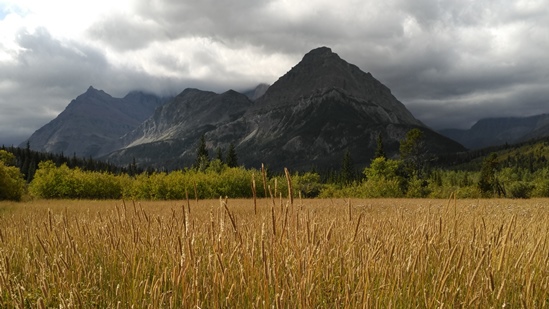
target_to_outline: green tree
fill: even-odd
[[[16,162],[16,158],[15,155],[5,150],[0,150],[0,162],[7,166],[15,166]]]
[[[195,168],[198,170],[203,171],[208,167],[209,163],[209,154],[206,145],[205,137],[206,136],[202,135],[197,149],[197,155],[195,163]]]
[[[11,153],[4,150],[0,150],[0,200],[20,200],[25,190],[25,181],[23,175],[17,167],[13,166],[15,163],[15,156]]]
[[[133,162],[128,165],[127,172],[129,176],[133,177],[138,174],[137,167],[137,165],[135,157],[133,157],[132,161]]]
[[[496,174],[499,165],[497,155],[496,153],[492,153],[484,159],[481,168],[480,174],[480,178],[478,183],[478,187],[484,195],[488,195],[497,194],[498,196],[505,195],[505,191],[499,182]]]
[[[366,182],[364,184],[365,197],[402,197],[405,180],[402,175],[402,162],[398,160],[393,160],[382,157],[373,159],[369,167],[365,168],[364,173],[367,178]]]
[[[423,178],[425,171],[427,167],[428,159],[428,154],[424,139],[424,133],[419,129],[415,128],[408,132],[405,139],[401,141],[400,146],[400,156],[404,163],[406,169],[410,176],[414,176],[418,178]]]
[[[350,184],[355,178],[354,167],[354,163],[349,150],[347,148],[347,150],[344,155],[342,162],[341,173],[340,172],[341,182],[344,184]]]
[[[220,147],[217,147],[216,152],[216,159],[223,163],[224,161],[222,151]]]
[[[230,167],[238,167],[238,160],[234,145],[233,143],[230,143],[229,147],[227,152],[226,159],[225,163]]]
[[[400,172],[401,166],[401,162],[397,160],[386,159],[386,158],[380,157],[373,159],[369,167],[365,168],[364,173],[368,180],[393,179],[397,179],[401,178]]]
[[[307,172],[301,175],[295,174],[292,178],[293,186],[301,193],[303,197],[311,198],[316,197],[320,194],[322,187],[320,180],[320,176],[316,173],[312,172]]]
[[[218,159],[215,159],[211,161],[210,160],[208,168],[205,171],[205,172],[214,173],[220,174],[221,172],[227,168],[229,168],[223,162]]]
[[[382,135],[383,134],[379,133],[377,139],[377,145],[376,150],[374,156],[374,158],[378,158],[383,157],[381,158],[386,158],[386,154],[384,150]]]

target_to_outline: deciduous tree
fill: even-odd
[[[12,154],[4,150],[0,150],[0,200],[20,200],[25,190],[25,182],[22,174],[18,168],[14,166],[15,162],[15,156]]]

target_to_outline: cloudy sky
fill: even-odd
[[[230,89],[243,90],[262,82],[272,83],[289,70],[310,50],[319,46],[328,46],[342,58],[368,72],[390,88],[418,119],[436,129],[451,127],[467,128],[482,117],[525,116],[549,112],[549,0],[303,0],[115,0],[0,0],[0,144],[18,144],[55,117],[75,98],[91,85],[118,98],[135,89],[164,94],[175,94],[190,86],[220,92]]]

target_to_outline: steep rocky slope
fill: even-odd
[[[103,91],[90,87],[85,93],[79,96],[68,105],[65,110],[53,120],[38,130],[26,141],[20,145],[24,147],[28,141],[33,150],[71,155],[75,154],[81,157],[98,157],[116,149],[116,141],[123,135],[133,130],[152,114],[156,107],[160,106],[166,100],[153,95],[140,92],[131,92],[123,98],[114,98]]]
[[[235,145],[241,164],[258,167],[262,162],[275,169],[286,167],[297,169],[322,168],[338,168],[345,151],[349,150],[357,164],[366,165],[372,158],[376,145],[376,138],[381,133],[389,155],[396,155],[400,141],[410,129],[419,128],[425,132],[427,147],[434,153],[452,152],[465,150],[461,145],[432,131],[415,118],[392,94],[390,90],[370,74],[343,60],[328,48],[322,47],[305,54],[303,60],[271,86],[255,103],[244,96],[230,91],[220,95],[188,88],[170,103],[157,110],[152,118],[124,137],[122,149],[110,155],[109,160],[124,164],[135,158],[143,164],[151,164],[156,167],[174,168],[191,165],[194,160],[198,139],[204,134],[210,149],[226,149],[231,142]]]

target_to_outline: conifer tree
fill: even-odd
[[[409,174],[415,176],[419,178],[423,178],[423,175],[427,167],[428,160],[428,156],[427,149],[425,145],[424,132],[417,128],[411,130],[407,133],[406,137],[400,144],[400,156],[404,163],[407,170]]]
[[[216,152],[216,159],[220,161],[222,163],[224,162],[223,157],[222,151],[220,147],[217,147]]]
[[[499,165],[496,153],[492,153],[484,159],[481,168],[480,175],[480,179],[478,183],[478,186],[482,193],[490,195],[494,193],[498,195],[498,196],[505,195],[505,191],[500,183],[497,178],[496,173]]]
[[[232,142],[229,146],[228,151],[226,157],[226,162],[227,166],[232,167],[238,167],[238,161],[237,156],[234,145]]]
[[[351,151],[347,150],[344,155],[342,163],[341,174],[341,181],[345,184],[350,184],[354,179],[354,173],[353,169],[354,163],[351,157],[350,152]]]
[[[203,134],[200,139],[197,151],[197,155],[194,167],[199,170],[203,171],[208,167],[209,163],[209,154],[207,149],[206,146],[205,136]]]
[[[381,158],[386,158],[386,154],[385,154],[383,142],[381,133],[379,133],[377,139],[377,147],[375,153],[374,158],[378,158],[383,157]]]

